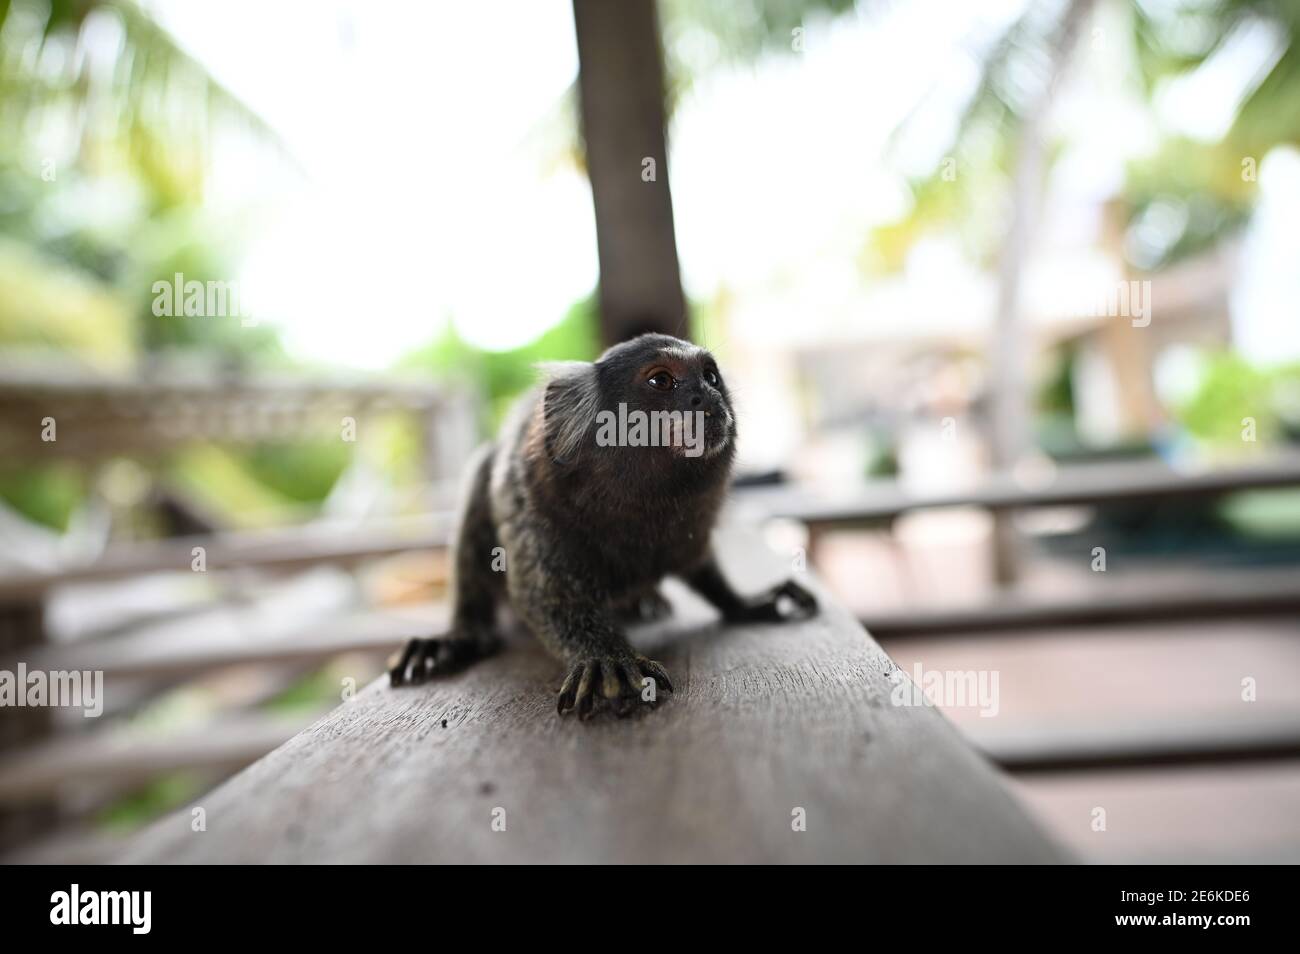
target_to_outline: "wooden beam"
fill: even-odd
[[[963,636],[973,632],[1042,631],[1051,636],[1050,626],[1096,626],[1128,622],[1267,616],[1300,609],[1300,590],[1294,569],[1278,570],[1261,569],[1246,573],[1235,571],[1212,575],[1200,571],[1179,587],[1139,590],[1135,588],[1102,590],[1093,586],[1090,592],[1053,599],[1027,599],[1020,597],[998,597],[975,606],[930,607],[884,612],[863,611],[860,621],[881,639],[923,635]]]
[[[988,756],[1004,768],[1016,774],[1116,770],[1163,766],[1245,762],[1300,758],[1300,725],[1294,719],[1250,720],[1200,719],[1193,722],[1181,717],[1176,721],[1131,725],[1112,725],[1091,720],[1087,725],[1037,727],[1033,729],[981,734],[976,743]]]
[[[911,495],[894,481],[882,481],[845,491],[814,490],[802,488],[752,489],[743,492],[743,501],[769,516],[803,521],[821,528],[874,526],[887,523],[901,514],[921,510],[954,507],[981,507],[996,511],[1049,506],[1097,505],[1106,503],[1216,496],[1237,491],[1300,485],[1300,455],[1283,453],[1254,464],[1203,471],[1179,471],[1158,460],[1063,466],[1037,480],[996,473],[968,490],[936,495]]]
[[[29,598],[0,604],[0,658],[19,657],[40,651],[44,645],[44,607],[40,599]],[[0,760],[10,751],[21,751],[30,746],[39,745],[53,733],[54,713],[49,707],[26,707],[6,706],[0,720]],[[50,800],[32,800],[21,806],[0,806],[0,852],[54,827],[58,821],[56,807]]]
[[[447,613],[443,605],[428,604],[396,610],[355,611],[331,620],[296,621],[296,632],[272,632],[257,640],[229,638],[228,628],[185,622],[158,627],[156,635],[146,640],[136,637],[47,645],[23,658],[29,670],[58,671],[102,671],[106,678],[179,678],[222,667],[253,664],[268,665],[317,662],[350,652],[389,652],[401,647],[409,638],[430,636],[445,629]],[[0,669],[14,664],[0,660]]]
[[[195,835],[185,809],[142,832],[119,860],[146,862],[801,862],[1052,862],[1066,859],[1020,808],[989,764],[933,709],[890,705],[893,664],[852,618],[819,590],[824,612],[804,623],[719,627],[699,601],[674,589],[677,618],[633,636],[673,673],[678,691],[654,710],[621,720],[605,715],[587,724],[555,716],[554,703],[561,667],[528,638],[459,674],[418,687],[392,690],[384,678],[204,798],[209,831]],[[784,567],[749,536],[727,534],[722,538],[723,562],[746,590],[774,581]],[[802,812],[807,830],[791,825]]]
[[[137,736],[118,732],[105,737],[94,733],[60,739],[20,749],[0,757],[0,805],[23,805],[44,799],[66,786],[112,783],[118,785],[145,782],[163,773],[183,769],[239,768],[264,755],[298,731],[306,720],[299,717],[261,717],[238,717],[201,728],[161,737]]]
[[[425,420],[448,418],[454,427],[464,422],[464,396],[419,380],[272,376],[232,376],[177,367],[159,367],[146,376],[106,375],[58,362],[12,365],[0,361],[0,468],[59,458],[92,458],[126,453],[151,454],[189,443],[239,443],[338,436],[341,418],[394,413],[416,414]],[[43,423],[48,417],[57,422],[57,440],[45,440]]]
[[[31,597],[59,584],[96,582],[147,573],[170,572],[193,572],[194,547],[203,547],[206,572],[251,568],[293,570],[324,563],[350,564],[371,558],[422,549],[439,549],[448,542],[454,517],[446,513],[431,513],[419,517],[369,521],[362,525],[324,521],[290,529],[176,538],[115,546],[94,562],[61,566],[54,569],[0,576],[0,600]]]

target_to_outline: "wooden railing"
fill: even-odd
[[[994,769],[932,708],[892,705],[897,668],[849,614],[811,581],[823,603],[822,613],[808,622],[720,627],[700,602],[677,593],[677,620],[635,634],[674,674],[677,691],[653,710],[620,721],[606,716],[586,724],[556,716],[553,704],[561,667],[527,638],[458,675],[413,688],[391,689],[384,678],[209,794],[140,834],[119,857],[133,862],[708,861],[1052,862],[1065,859],[1009,794]],[[746,587],[770,583],[786,569],[751,536],[737,531],[722,535],[723,560]],[[207,830],[194,830],[199,808]]]
[[[552,714],[556,665],[527,639],[458,677],[397,693],[380,681],[205,798],[209,838],[191,830],[182,811],[133,842],[125,858],[165,860],[528,860],[545,857],[568,860],[1013,860],[1060,857],[1015,805],[983,758],[931,709],[892,706],[889,692],[902,675],[850,614],[822,592],[827,611],[812,621],[785,626],[719,627],[701,605],[686,596],[677,623],[641,633],[679,679],[678,694],[644,717],[579,726]],[[167,570],[189,572],[193,546],[204,546],[209,570],[296,569],[324,562],[350,566],[370,558],[444,544],[451,521],[444,514],[338,533],[337,527],[174,540],[114,549],[94,563],[0,580],[0,592],[30,635],[47,590],[67,581],[93,582]],[[54,646],[17,642],[10,649],[42,668],[102,669],[108,677],[172,680],[235,664],[310,664],[349,650],[387,651],[433,626],[436,612],[392,613],[362,610],[275,640],[211,646],[194,637],[132,646],[99,641]],[[0,804],[17,808],[96,778],[123,786],[180,765],[233,768],[257,759],[294,730],[283,722],[237,718],[213,726],[203,737],[158,740],[119,757],[87,737],[44,741],[4,755]],[[1199,733],[1181,724],[1111,739],[1088,731],[1055,739],[1050,732],[985,740],[986,754],[1018,772],[1295,754],[1300,742],[1293,726]],[[1290,607],[1297,591],[1279,571],[1199,589],[1193,598],[1163,600],[1149,593],[1074,606],[1004,602],[974,610],[875,615],[891,635],[1055,626],[1070,613],[1099,623],[1138,618],[1176,618],[1221,608],[1242,612]],[[1088,481],[1067,470],[1053,484],[1012,491],[996,484],[958,497],[910,498],[816,500],[788,490],[740,494],[743,511],[757,500],[818,529],[868,525],[922,506],[981,505],[997,508],[1088,502]],[[1252,469],[1185,476],[1146,466],[1094,487],[1100,500],[1157,499],[1163,491],[1184,497],[1300,482],[1300,466],[1286,461]],[[782,571],[745,532],[733,531],[724,540],[728,563],[754,588]],[[505,808],[510,838],[491,839],[492,808]],[[807,831],[791,830],[795,809],[804,809]],[[350,812],[356,800],[393,809]]]
[[[786,488],[750,490],[749,498],[769,516],[796,519],[817,530],[871,527],[887,524],[904,513],[953,507],[977,507],[998,511],[1045,507],[1213,497],[1242,490],[1300,486],[1300,454],[1288,453],[1269,456],[1254,464],[1200,469],[1178,469],[1156,459],[1040,467],[1023,472],[994,474],[968,488],[947,493],[912,494],[892,479],[842,490]]]
[[[863,625],[890,645],[905,637],[958,640],[980,633],[1059,637],[1063,627],[1096,627],[1099,634],[1118,624],[1178,623],[1269,617],[1292,621],[1300,605],[1300,584],[1295,566],[1219,570],[1183,566],[1159,581],[1116,574],[1097,575],[1105,581],[1060,594],[1032,595],[1014,589],[971,604],[856,608]],[[1099,506],[1130,503],[1153,504],[1214,498],[1241,491],[1300,486],[1300,455],[1284,452],[1247,465],[1198,470],[1179,470],[1157,460],[1064,466],[1026,475],[997,474],[965,490],[942,494],[910,494],[892,482],[835,493],[785,487],[751,491],[745,498],[750,511],[796,520],[808,527],[814,558],[818,540],[829,531],[885,528],[903,514],[954,507],[974,507],[996,512],[1056,506]],[[1092,723],[1071,727],[1036,726],[1009,734],[982,730],[981,749],[1004,768],[1018,773],[1293,758],[1300,754],[1300,724],[1292,718],[1262,716],[1237,726],[1172,713],[1163,722],[1110,728]]]

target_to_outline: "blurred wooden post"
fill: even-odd
[[[43,593],[35,591],[27,594],[12,594],[0,599],[0,659],[26,662],[45,642]],[[53,710],[49,705],[20,706],[5,706],[0,717],[0,753],[18,749],[49,737],[53,730]],[[10,806],[0,810],[0,851],[4,851],[39,832],[52,828],[57,818],[57,808],[52,800],[41,799],[19,807]]]
[[[1162,424],[1162,412],[1156,396],[1151,375],[1150,333],[1146,328],[1132,325],[1132,316],[1117,308],[1115,315],[1108,316],[1100,337],[1102,347],[1112,369],[1119,401],[1120,427],[1124,439],[1146,438]],[[1130,209],[1124,199],[1113,199],[1103,209],[1102,246],[1121,266],[1121,281],[1138,283],[1124,253],[1124,241]]]
[[[423,474],[429,486],[434,488],[439,503],[445,498],[448,505],[454,504],[466,459],[482,439],[478,422],[482,396],[461,388],[447,391],[435,402],[421,408],[418,414]]]
[[[648,331],[688,336],[685,299],[681,283],[666,159],[663,61],[655,0],[574,0],[573,6],[580,64],[579,83],[587,168],[593,191],[600,270],[599,292],[601,332],[605,345]]]
[[[1001,471],[1011,471],[1033,445],[1031,409],[1032,397],[1027,379],[1030,328],[1026,326],[1021,289],[1024,268],[1038,215],[1038,204],[1044,185],[1042,128],[1058,85],[1069,64],[1077,35],[1092,8],[1094,0],[1071,0],[1062,18],[1050,60],[1049,72],[1036,100],[1031,103],[1022,120],[1016,152],[1012,189],[1012,215],[1000,255],[997,305],[992,353],[992,448],[994,465]],[[1020,541],[1008,513],[994,514],[994,567],[996,580],[1002,585],[1016,581]]]

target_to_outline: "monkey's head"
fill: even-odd
[[[635,467],[638,463],[655,472],[682,476],[689,471],[729,472],[735,449],[736,420],[727,387],[714,357],[707,350],[677,338],[651,332],[616,345],[604,352],[596,362],[552,364],[542,403],[548,453],[559,466],[577,465],[583,457]]]

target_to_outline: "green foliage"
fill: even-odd
[[[512,401],[537,381],[536,365],[540,362],[564,360],[594,360],[600,352],[596,301],[594,294],[572,305],[564,318],[533,341],[518,348],[504,351],[488,351],[476,348],[458,335],[454,327],[448,323],[438,339],[429,345],[405,355],[397,364],[398,369],[430,372],[439,379],[459,378],[477,382],[485,391],[493,424],[498,424]]]
[[[208,787],[201,774],[193,772],[173,772],[159,777],[144,787],[111,803],[98,813],[97,822],[109,830],[127,831],[135,829],[150,821],[191,801]]]
[[[1156,215],[1172,222],[1176,229],[1157,246],[1138,249],[1143,258],[1133,263],[1146,270],[1155,270],[1211,248],[1225,236],[1244,227],[1248,220],[1255,196],[1255,183],[1242,176],[1241,151],[1227,141],[1209,144],[1178,138],[1164,142],[1157,154],[1130,165],[1125,189],[1130,221],[1142,233],[1144,224]]]
[[[281,692],[264,703],[263,708],[267,711],[284,715],[313,713],[337,704],[340,700],[340,676],[334,667],[329,666],[304,675]]]
[[[998,252],[1007,222],[1002,198],[1012,183],[1019,129],[1037,89],[1046,82],[1049,63],[1046,52],[1057,39],[1059,10],[1051,4],[1031,4],[985,52],[981,79],[960,117],[954,137],[936,166],[909,181],[912,203],[902,218],[874,229],[866,240],[860,263],[866,273],[894,273],[900,271],[913,244],[928,233],[951,232],[958,236],[969,259],[989,266]],[[897,148],[909,133],[917,115],[913,113],[891,135],[892,148]],[[1050,164],[1058,150],[1052,146],[1046,159]]]
[[[1254,419],[1257,442],[1263,444],[1287,434],[1300,435],[1300,362],[1267,369],[1252,365],[1236,355],[1226,353],[1209,359],[1199,386],[1191,398],[1176,409],[1177,418],[1193,435],[1209,443],[1242,447],[1243,419]]]
[[[1000,210],[990,204],[990,197],[1000,194],[1009,180],[1009,141],[991,135],[986,137],[973,136],[958,143],[951,161],[961,174],[945,179],[942,166],[934,175],[916,178],[909,182],[912,204],[901,218],[873,229],[866,237],[859,258],[859,264],[865,274],[889,274],[901,272],[911,248],[923,237],[947,231],[957,235],[966,254],[974,262],[989,262],[1005,224]]]
[[[709,44],[695,43],[679,44],[695,52],[693,64],[696,68],[716,65],[722,62],[751,62],[764,54],[790,52],[794,49],[795,30],[803,28],[809,19],[836,16],[854,9],[855,0],[731,0],[725,3],[702,3],[697,0],[661,0],[661,16],[664,31],[671,39],[665,45],[670,52],[679,45],[670,41],[691,33],[708,38]],[[712,58],[706,62],[703,58],[710,54]]]
[[[119,367],[127,363],[132,353],[132,313],[123,296],[73,268],[53,260],[23,244],[0,237],[0,346],[18,346],[40,350],[65,351],[81,356],[100,366]]]
[[[1237,155],[1259,158],[1277,143],[1300,141],[1300,34],[1300,5],[1291,0],[1182,0],[1172,3],[1132,2],[1136,57],[1148,94],[1164,78],[1192,70],[1213,57],[1237,35],[1237,30],[1259,22],[1273,26],[1284,39],[1284,48],[1279,58],[1243,102],[1226,139]]]
[[[236,123],[276,150],[283,146],[268,125],[220,84],[133,0],[8,0],[0,4],[0,103],[0,124],[7,133],[34,128],[33,120],[64,119],[79,139],[77,152],[102,166],[126,165],[144,172],[173,203],[199,197],[205,159],[201,145],[214,122]],[[96,47],[115,39],[122,45],[110,76],[103,77],[97,57],[85,55],[85,46]]]
[[[1284,41],[1282,55],[1242,104],[1231,128],[1219,143],[1203,144],[1176,138],[1162,143],[1156,155],[1132,166],[1124,192],[1128,222],[1140,225],[1152,210],[1173,210],[1185,223],[1171,241],[1136,265],[1153,270],[1203,250],[1240,227],[1249,215],[1255,195],[1255,183],[1242,175],[1242,158],[1258,161],[1276,144],[1300,142],[1300,5],[1291,0],[1176,0],[1159,3],[1131,0],[1125,2],[1141,82],[1150,97],[1159,83],[1199,67],[1225,46],[1241,26],[1263,22],[1275,28]],[[915,239],[930,230],[958,227],[975,261],[992,252],[991,233],[978,231],[987,195],[1003,190],[1010,174],[1009,157],[1034,98],[1048,75],[1069,3],[1031,3],[984,54],[980,81],[965,110],[946,155],[955,158],[961,174],[949,182],[940,167],[913,184],[914,206],[900,221],[883,226],[868,242],[863,265],[869,270],[898,270]],[[910,117],[894,136],[899,140],[910,126]]]
[[[62,532],[66,530],[75,511],[81,506],[87,492],[87,484],[83,473],[74,463],[65,462],[56,464],[0,472],[0,499],[11,508],[33,522]]]
[[[177,320],[156,318],[151,311],[153,282],[183,271],[190,280],[230,280],[237,263],[230,251],[241,246],[238,211],[204,209],[207,150],[216,126],[241,129],[282,161],[283,147],[271,130],[209,75],[131,0],[22,0],[0,3],[0,236],[10,237],[12,246],[0,261],[0,342],[55,345],[99,364],[133,353],[178,347],[206,349],[222,363],[284,360],[273,330],[241,326],[237,320]],[[121,43],[110,72],[92,68],[97,60],[83,49]],[[71,289],[78,297],[60,308],[58,295],[41,293],[51,287]],[[125,309],[134,321],[104,320],[102,312]]]
[[[1039,411],[1043,413],[1064,415],[1072,418],[1074,411],[1074,376],[1078,350],[1076,346],[1067,345],[1053,354],[1053,365],[1040,390],[1036,404]]]
[[[351,460],[351,445],[338,440],[325,440],[315,442],[286,445],[260,445],[240,455],[250,474],[263,485],[289,500],[301,503],[319,503],[325,499]]]
[[[264,445],[249,450],[207,445],[194,446],[174,454],[164,472],[168,481],[234,527],[293,522],[303,516],[303,512],[323,502],[351,459],[351,446],[339,442],[322,441],[295,445]]]
[[[1217,512],[1227,524],[1244,536],[1260,541],[1300,539],[1300,489],[1290,488],[1278,488],[1267,490],[1239,492],[1228,496],[1218,505]]]

